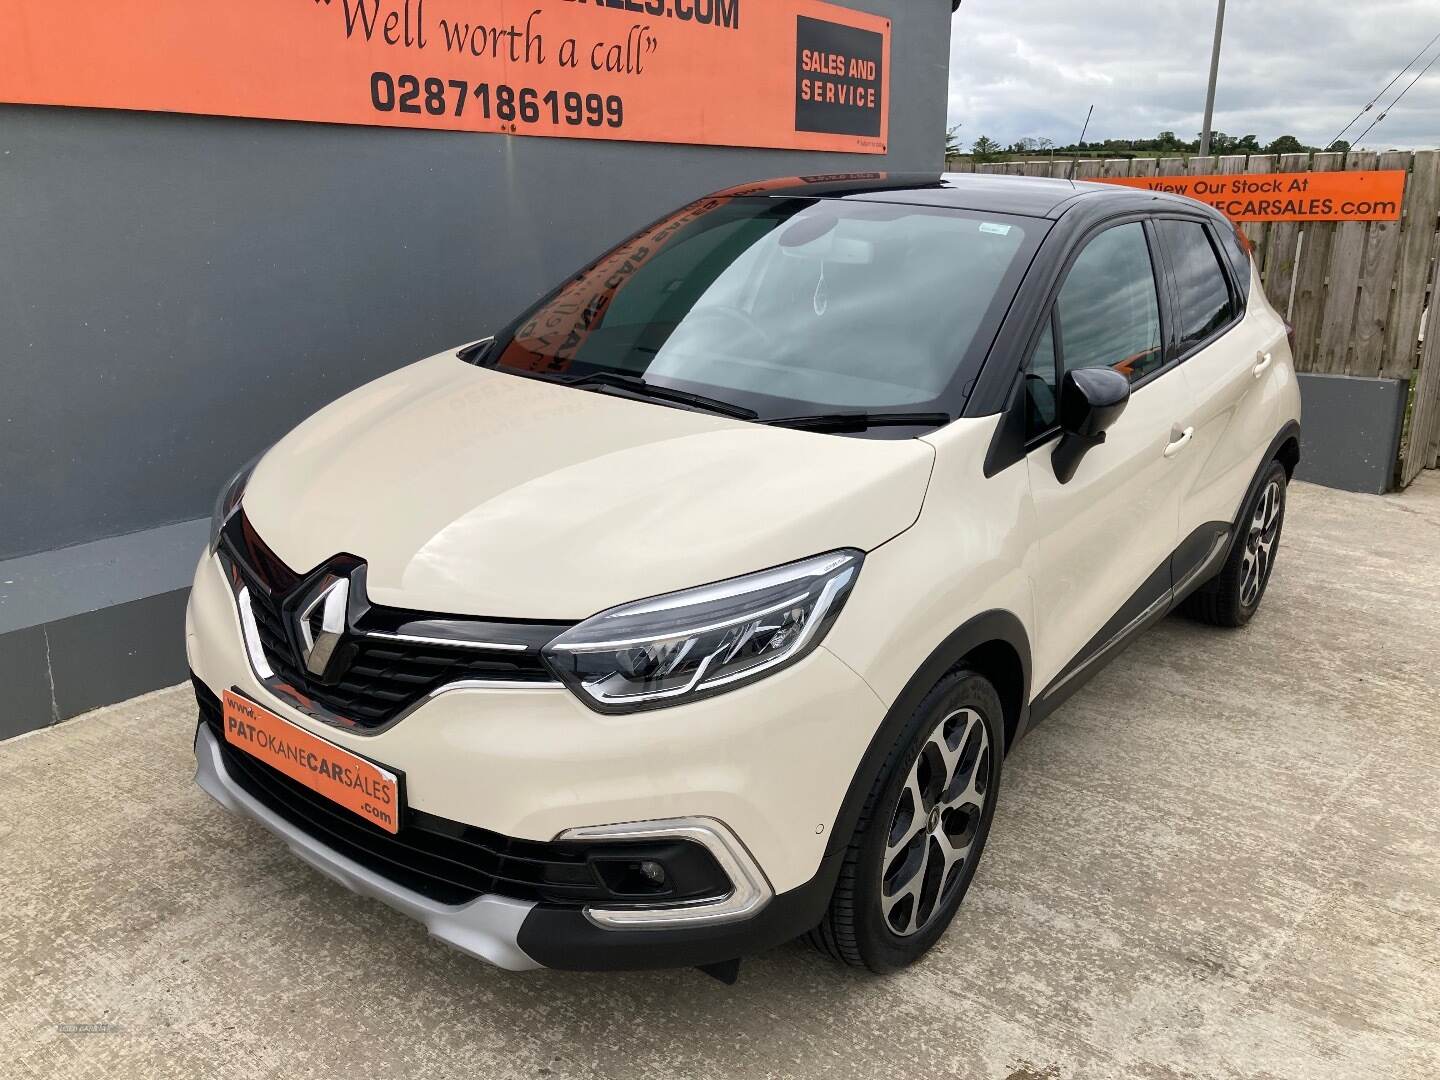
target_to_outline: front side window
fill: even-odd
[[[1038,221],[925,206],[825,199],[721,198],[701,201],[634,237],[567,282],[500,334],[483,363],[500,369],[566,380],[599,373],[631,376],[748,408],[766,419],[839,410],[942,410],[953,389],[975,374],[1045,225]]]
[[[1206,227],[1198,222],[1162,218],[1156,224],[1172,263],[1178,293],[1179,307],[1177,318],[1180,352],[1186,352],[1232,321],[1236,314],[1227,278]]]
[[[1055,424],[1057,390],[1065,372],[1082,367],[1111,366],[1136,382],[1163,365],[1157,288],[1143,224],[1134,222],[1109,228],[1090,241],[1071,266],[1041,338],[1024,371],[1028,436],[1041,435]]]
[[[1083,367],[1110,366],[1136,382],[1162,365],[1158,296],[1147,240],[1142,223],[1132,222],[1107,229],[1089,243],[1072,266],[1057,300],[1063,372]]]

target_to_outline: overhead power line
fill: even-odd
[[[1440,38],[1439,31],[1415,56],[1395,74],[1387,84],[1361,109],[1359,113],[1326,144],[1327,148],[1336,142],[1368,112],[1372,109],[1380,99]]]
[[[1358,145],[1373,128],[1386,118],[1390,110],[1394,108],[1405,95],[1440,59],[1440,50],[1435,54],[1426,65],[1384,109],[1357,138],[1354,142]]]
[[[1079,149],[1083,146],[1089,123],[1093,114],[1094,106],[1092,103],[1088,109],[1086,118],[1079,139],[1076,144],[1077,148],[1076,156],[1072,158],[1067,174],[1067,179],[1073,180],[1073,178],[1078,158]]]

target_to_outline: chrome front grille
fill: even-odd
[[[339,571],[352,574],[363,591],[363,563],[343,556],[304,575],[289,569],[261,540],[242,512],[235,515],[224,529],[220,551],[238,604],[248,605],[256,640],[266,663],[254,664],[260,677],[285,700],[319,718],[344,727],[368,731],[384,729],[433,694],[470,685],[552,686],[556,680],[539,655],[543,644],[564,630],[569,624],[470,619],[361,604],[363,612],[348,629],[340,647],[346,654],[329,679],[318,677],[303,664],[296,614],[301,599],[318,576]]]

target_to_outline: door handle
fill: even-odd
[[[1180,435],[1169,443],[1163,451],[1164,457],[1171,458],[1175,456],[1189,444],[1194,434],[1194,427],[1186,427]]]
[[[1271,364],[1273,357],[1271,352],[1259,352],[1257,355],[1257,360],[1252,370],[1255,377],[1257,378],[1261,377]]]

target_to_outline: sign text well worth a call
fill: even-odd
[[[5,0],[0,5],[0,101],[559,137],[784,148],[881,154],[888,149],[890,20],[818,0],[257,0],[223,3],[188,0],[129,0],[123,27],[108,22],[95,0]]]
[[[1287,221],[1391,221],[1400,219],[1406,174],[1403,170],[1354,171],[1105,178],[1103,182],[1186,196],[1211,204],[1236,222]]]

